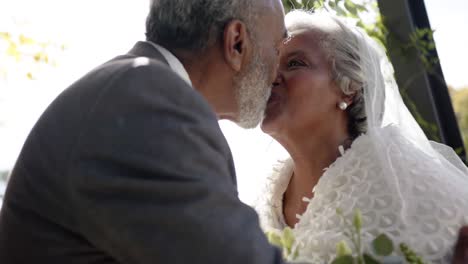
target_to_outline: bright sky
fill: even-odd
[[[455,88],[468,87],[468,71],[465,62],[468,62],[468,18],[467,14],[468,10],[468,0],[425,0],[426,7],[432,28],[436,30],[434,34],[438,53],[446,82]]]
[[[0,81],[0,122],[5,122],[0,128],[0,170],[11,168],[30,129],[48,104],[63,89],[94,67],[115,56],[124,53],[130,49],[135,41],[144,39],[144,24],[149,0],[86,0],[74,1],[52,0],[1,0],[0,5],[0,32],[17,28],[33,35],[65,42],[69,47],[60,62],[59,67],[45,72],[40,81],[25,81],[15,76],[6,83]],[[466,15],[468,0],[426,0],[432,27],[436,29],[435,38],[445,77],[448,83],[455,87],[468,86],[468,76],[465,65],[468,60],[468,34],[462,34],[468,26]],[[260,188],[262,181],[271,170],[273,161],[280,157],[286,157],[284,153],[273,140],[261,133],[258,129],[246,131],[229,122],[221,122],[222,128],[232,148],[236,165],[241,199],[249,203],[253,201],[256,188]],[[12,16],[16,19],[17,25],[12,24]]]

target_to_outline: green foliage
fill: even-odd
[[[312,0],[308,1],[294,0],[282,0],[285,10],[286,13],[294,9],[314,10],[322,8],[324,4],[324,0]]]
[[[405,86],[401,86],[400,91],[402,97],[405,103],[409,110],[410,111],[417,122],[423,130],[428,138],[431,140],[438,141],[436,142],[441,142],[441,140],[439,134],[439,130],[437,125],[426,120],[421,114],[418,110],[416,104],[409,97],[406,90],[409,87]]]
[[[363,259],[365,264],[379,264],[381,263],[377,260],[371,255],[364,253],[363,255]]]
[[[465,144],[465,149],[468,149],[468,87],[457,90],[455,90],[449,87],[450,92],[454,109],[462,137]]]
[[[424,264],[424,262],[421,257],[416,254],[413,250],[409,248],[409,246],[403,243],[401,244],[400,245],[400,249],[402,253],[403,253],[407,262],[411,264]]]
[[[434,30],[427,28],[417,28],[410,36],[410,42],[406,48],[413,48],[417,50],[419,55],[419,58],[425,67],[428,71],[432,71],[434,67],[439,63],[439,58],[432,55],[435,50],[435,44],[433,36]]]
[[[351,255],[352,253],[352,251],[348,245],[345,241],[340,241],[336,246],[337,257],[343,257],[341,256]]]
[[[391,254],[394,250],[393,242],[392,241],[387,235],[383,234],[381,234],[376,238],[372,241],[372,245],[377,255],[382,256],[387,256]]]
[[[334,264],[353,264],[354,262],[354,258],[350,255],[344,255],[346,256],[341,256],[334,259],[331,263]]]
[[[297,257],[298,253],[297,250],[293,251],[293,247],[295,240],[295,238],[291,228],[287,227],[281,233],[273,232],[268,232],[266,233],[268,240],[271,244],[276,246],[282,249],[283,251],[283,257],[286,259],[293,260]]]
[[[351,222],[345,218],[342,210],[338,208],[336,211],[341,218],[345,226],[343,232],[352,244],[352,249],[344,239],[336,244],[336,258],[332,260],[331,264],[402,264],[406,263],[411,264],[424,264],[422,258],[415,253],[409,246],[403,243],[399,245],[400,252],[396,251],[393,241],[385,234],[378,235],[370,244],[371,252],[364,251],[362,244],[362,235],[361,233],[363,225],[362,215],[360,210],[356,209]],[[295,239],[292,229],[287,227],[281,232],[267,232],[266,234],[270,243],[282,249],[284,258],[291,261],[297,258],[299,254],[298,248],[294,249]]]
[[[337,209],[337,214],[341,217],[346,228],[343,232],[351,241],[355,250],[354,253],[350,250],[345,241],[342,241],[337,244],[337,256],[332,263],[341,264],[375,264],[398,263],[405,263],[404,260],[410,264],[422,264],[423,262],[421,257],[419,256],[405,244],[400,244],[400,249],[404,257],[398,256],[395,250],[393,241],[385,234],[378,235],[371,243],[372,252],[364,252],[362,245],[361,231],[363,223],[362,220],[362,215],[359,209],[356,209],[353,217],[353,221],[351,222],[344,217],[342,210]]]
[[[351,0],[283,0],[283,4],[286,12],[296,9],[311,10],[309,11],[324,9],[339,16],[351,18],[357,20],[357,26],[362,28],[374,39],[385,47],[386,45],[386,37],[388,33],[376,4],[370,1],[367,1],[362,4],[357,3]],[[364,19],[362,19],[363,15],[367,15],[370,14],[375,15],[375,20],[371,23],[366,23]]]
[[[355,227],[356,231],[356,232],[360,232],[362,228],[362,215],[360,210],[358,209],[357,208],[353,217],[353,226]]]

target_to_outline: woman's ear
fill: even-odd
[[[224,30],[223,46],[223,53],[227,64],[236,72],[240,72],[245,62],[248,53],[251,46],[251,42],[247,32],[246,25],[242,21],[238,20],[233,20],[227,24]]]
[[[354,93],[350,95],[344,95],[342,99],[348,106],[351,106],[353,104],[355,95],[357,94],[355,93]]]

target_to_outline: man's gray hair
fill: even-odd
[[[249,30],[253,28],[253,19],[255,11],[256,1],[250,0],[150,0],[150,11],[146,23],[146,36],[148,40],[163,46],[170,50],[175,50],[202,51],[214,44],[221,38],[226,24],[234,19],[242,20],[246,25]],[[247,32],[250,34],[255,34],[255,32]]]

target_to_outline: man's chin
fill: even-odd
[[[258,112],[254,114],[252,113],[242,115],[236,123],[239,127],[246,129],[251,129],[255,128],[262,122],[263,118],[263,111],[258,111]]]
[[[260,124],[261,120],[262,119],[257,119],[259,120],[241,120],[235,123],[238,125],[238,126],[244,129],[253,129],[257,127]]]

